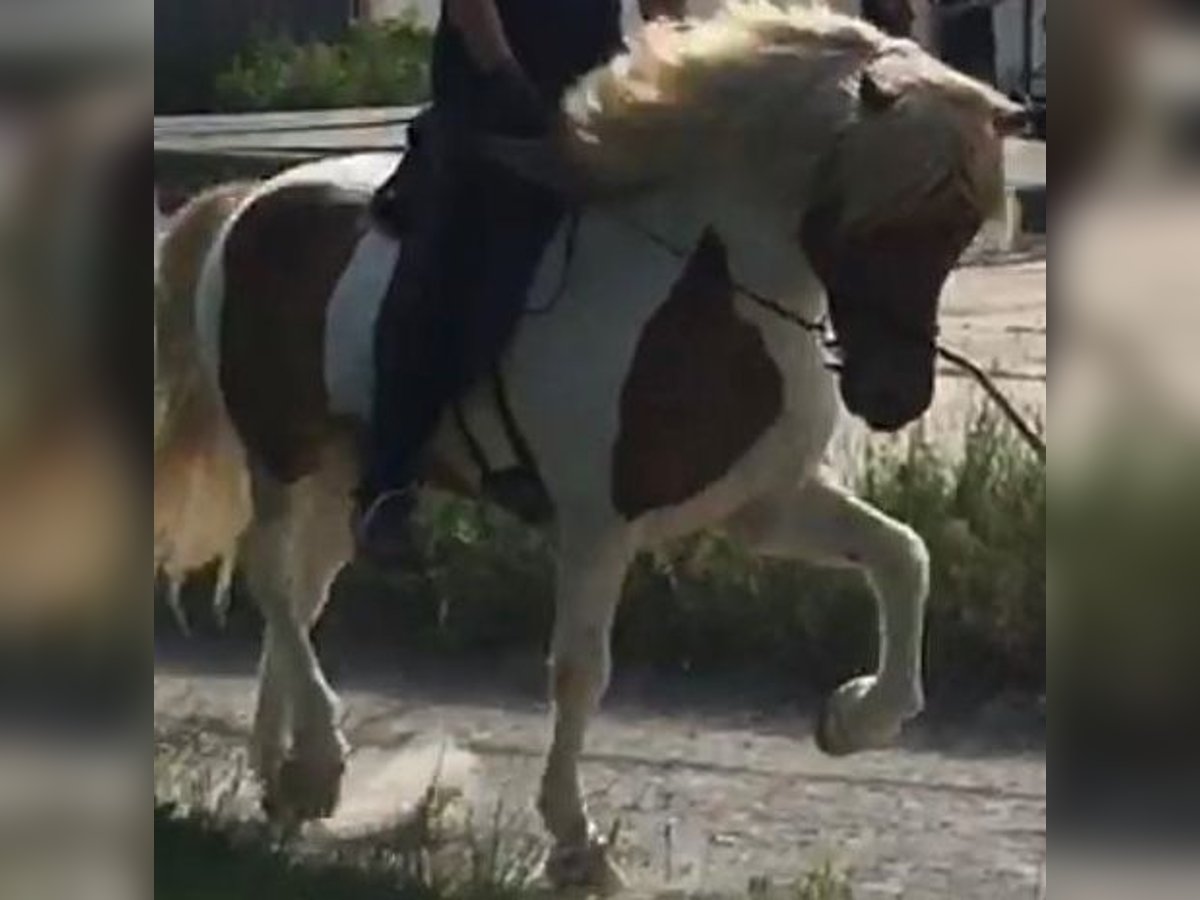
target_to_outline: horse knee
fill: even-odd
[[[878,548],[870,560],[863,560],[879,590],[891,592],[897,591],[922,597],[928,592],[930,557],[926,543],[915,530],[901,523],[892,523],[877,543]]]

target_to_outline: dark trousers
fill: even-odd
[[[443,18],[435,36],[432,65],[434,122],[409,150],[419,154],[423,196],[416,205],[416,223],[403,238],[400,259],[376,326],[376,376],[367,470],[362,489],[367,498],[412,484],[419,468],[420,454],[449,404],[492,366],[515,329],[537,265],[564,212],[561,199],[548,189],[522,180],[500,167],[471,159],[465,150],[471,134],[503,129],[503,123],[490,120],[484,77],[474,65],[458,32]],[[619,0],[498,0],[509,42],[528,75],[550,102],[557,102],[573,80],[622,49]]]

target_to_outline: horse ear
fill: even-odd
[[[891,108],[899,97],[899,92],[883,85],[874,77],[870,71],[864,71],[860,77],[858,93],[861,105],[866,109],[872,112],[883,112]]]

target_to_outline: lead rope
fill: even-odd
[[[935,342],[935,349],[939,357],[964,371],[974,379],[997,405],[1005,416],[1018,432],[1044,466],[1047,460],[1047,453],[1045,440],[1019,413],[1010,401],[981,367],[959,352]]]

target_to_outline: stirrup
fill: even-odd
[[[412,529],[412,519],[416,498],[416,487],[382,493],[363,508],[356,506],[352,523],[356,559],[384,571],[403,569],[421,568],[426,561]]]

